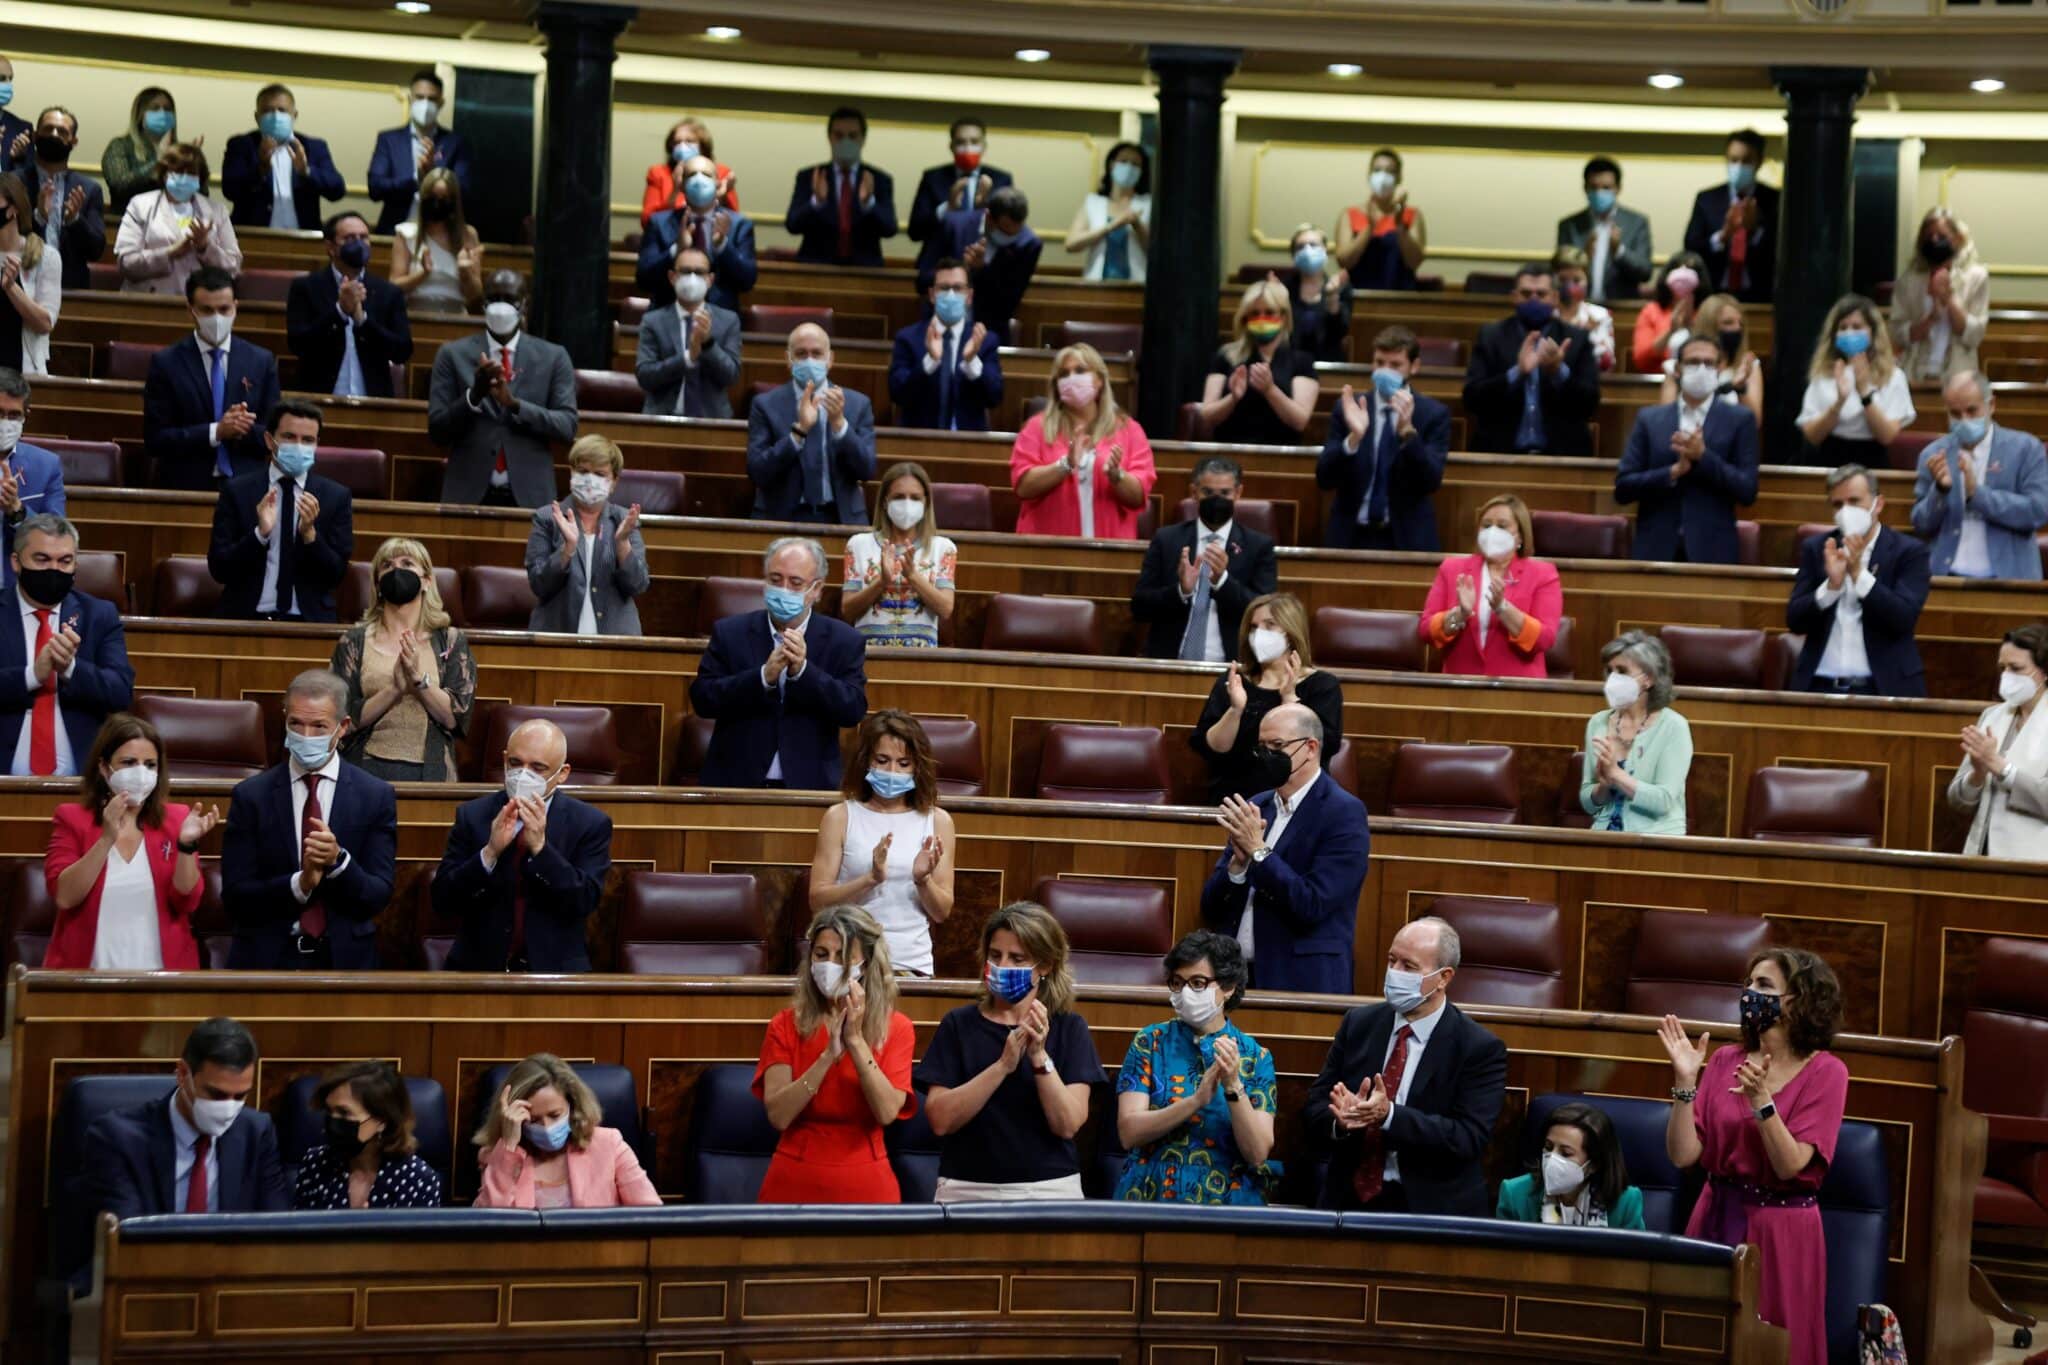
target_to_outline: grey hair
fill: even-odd
[[[1190,482],[1197,482],[1206,475],[1215,474],[1225,474],[1232,478],[1234,483],[1241,488],[1244,482],[1243,469],[1237,461],[1226,456],[1214,455],[1204,458],[1195,465],[1190,476]]]
[[[1849,480],[1860,476],[1866,480],[1868,492],[1873,499],[1879,496],[1879,482],[1878,475],[1868,468],[1860,464],[1851,463],[1839,466],[1829,472],[1826,479],[1826,489],[1830,494],[1839,486]]]
[[[1973,369],[1960,370],[1949,376],[1943,388],[1959,379],[1969,379],[1976,388],[1980,402],[1989,401],[1992,397],[1988,379],[1981,370]],[[9,392],[4,387],[0,385],[0,392]]]
[[[16,525],[15,544],[18,550],[25,542],[25,537],[33,532],[60,538],[69,538],[77,546],[81,541],[77,527],[63,515],[55,513],[38,513],[26,517]]]
[[[293,678],[286,689],[285,702],[288,707],[292,699],[326,700],[332,703],[337,720],[346,719],[349,714],[349,688],[345,680],[329,669],[316,668],[303,671]]]
[[[1435,928],[1437,935],[1436,945],[1438,970],[1447,969],[1456,969],[1461,963],[1462,946],[1459,934],[1449,922],[1437,916],[1427,916],[1411,921],[1411,925],[1428,925]]]
[[[1667,707],[1672,699],[1674,684],[1674,669],[1668,649],[1658,636],[1639,630],[1631,630],[1624,633],[1602,647],[1600,658],[1603,671],[1613,659],[1624,658],[1638,665],[1650,678],[1647,705],[1652,712]]]
[[[30,399],[30,388],[27,380],[20,371],[12,368],[0,367],[0,395],[18,398],[26,402]]]
[[[808,550],[816,566],[816,577],[822,579],[826,576],[828,561],[822,543],[812,538],[790,536],[775,539],[768,545],[763,558],[763,569],[764,573],[778,555],[791,546],[801,546]]]

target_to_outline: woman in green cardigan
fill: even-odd
[[[1594,830],[1683,836],[1687,833],[1685,787],[1694,750],[1686,718],[1669,708],[1674,685],[1669,651],[1655,635],[1630,630],[1606,645],[1601,652],[1609,708],[1590,716],[1586,730],[1580,804],[1592,817]]]
[[[1537,1172],[1505,1180],[1499,1193],[1495,1217],[1533,1223],[1645,1230],[1641,1191],[1629,1183],[1619,1141],[1611,1120],[1597,1107],[1574,1101],[1552,1111]]]
[[[107,213],[117,220],[129,201],[141,193],[160,188],[157,172],[158,156],[178,140],[175,100],[168,90],[152,86],[142,89],[132,102],[129,129],[111,140],[102,155],[102,175],[108,187]],[[194,137],[186,140],[198,146],[204,137]]]

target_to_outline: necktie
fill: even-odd
[[[957,353],[958,339],[956,330],[950,328],[946,331],[940,370],[940,428],[944,430],[956,430],[957,374]]]
[[[1385,1161],[1383,1128],[1375,1127],[1363,1135],[1358,1165],[1353,1176],[1354,1190],[1361,1204],[1368,1205],[1382,1193]],[[1413,1029],[1404,1023],[1397,1033],[1394,1047],[1381,1076],[1386,1093],[1390,1098],[1398,1095],[1407,1062],[1409,1040],[1413,1035]]]
[[[514,357],[511,348],[502,348],[498,358],[503,371],[506,390],[510,393],[514,375]],[[505,447],[501,444],[497,453],[494,468],[495,472],[504,473],[508,469]]]
[[[854,205],[854,183],[851,168],[835,168],[835,174],[839,175],[837,255],[841,261],[850,259],[853,253],[852,232]]]
[[[216,424],[222,419],[225,410],[226,370],[223,348],[213,348],[210,352],[210,385],[213,419]],[[224,478],[231,474],[231,466],[224,443],[215,446],[217,473]]]
[[[709,258],[711,251],[711,235],[709,219],[705,216],[699,216],[694,219],[693,236],[696,246]]]
[[[525,924],[526,908],[523,880],[523,864],[526,853],[525,843],[521,839],[514,842],[511,863],[513,921],[508,949],[508,964],[524,955],[526,944]]]
[[[1212,594],[1212,572],[1208,562],[1202,561],[1199,568],[1197,581],[1190,604],[1188,623],[1180,647],[1178,657],[1185,661],[1200,661],[1204,658],[1207,626],[1213,609]],[[1202,552],[1218,542],[1219,537],[1213,534],[1202,536],[1200,543]]]
[[[1731,292],[1742,290],[1746,282],[1746,263],[1749,244],[1749,228],[1740,225],[1729,233],[1727,243],[1728,267],[1725,287]]]
[[[278,542],[278,571],[273,609],[280,615],[293,615],[295,604],[295,552],[298,540],[296,524],[296,488],[294,480],[285,477],[277,483],[278,505],[277,534],[282,537]]]
[[[306,801],[301,819],[300,841],[301,851],[305,839],[312,833],[314,822],[324,818],[319,799],[319,775],[309,772],[302,779],[306,788]],[[299,922],[301,933],[309,937],[318,938],[325,936],[326,920],[324,907],[309,901],[300,911]]]
[[[1369,524],[1383,525],[1390,520],[1390,496],[1391,472],[1398,448],[1397,419],[1391,407],[1383,407],[1383,416],[1379,425],[1379,439],[1375,452],[1371,491],[1367,508]]]
[[[187,1195],[183,1212],[188,1213],[209,1213],[208,1198],[207,1160],[212,1140],[210,1136],[203,1133],[197,1136],[194,1146],[194,1161],[189,1177]]]
[[[30,771],[32,775],[44,776],[54,775],[56,766],[56,739],[58,671],[54,666],[37,693],[32,708],[30,754]],[[37,622],[35,652],[38,656],[53,636],[52,610],[42,609],[34,612]]]

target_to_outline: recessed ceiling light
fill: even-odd
[[[718,40],[734,40],[742,36],[742,30],[736,27],[723,25],[708,26],[705,32],[708,37]]]
[[[1330,63],[1327,68],[1328,73],[1334,76],[1348,78],[1359,76],[1363,70],[1362,65],[1346,62]]]
[[[1039,63],[1049,60],[1052,55],[1049,50],[1033,48],[1015,50],[1014,56],[1017,60],[1029,63]]]
[[[410,15],[423,15],[431,12],[432,6],[425,0],[394,0],[393,8],[398,11]]]
[[[1682,87],[1685,83],[1684,77],[1673,73],[1661,72],[1650,75],[1647,79],[1647,83],[1654,88],[1662,90],[1670,90]]]
[[[1995,93],[2006,89],[2006,84],[2003,80],[1995,78],[1981,78],[1970,82],[1970,88],[1974,91],[1980,93]]]

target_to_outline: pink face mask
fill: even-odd
[[[1665,282],[1670,293],[1676,298],[1690,297],[1697,289],[1699,282],[1699,275],[1693,269],[1681,267],[1668,273]]]
[[[1060,377],[1057,383],[1057,391],[1063,403],[1070,407],[1082,407],[1094,401],[1098,393],[1098,380],[1092,372],[1081,372]]]

